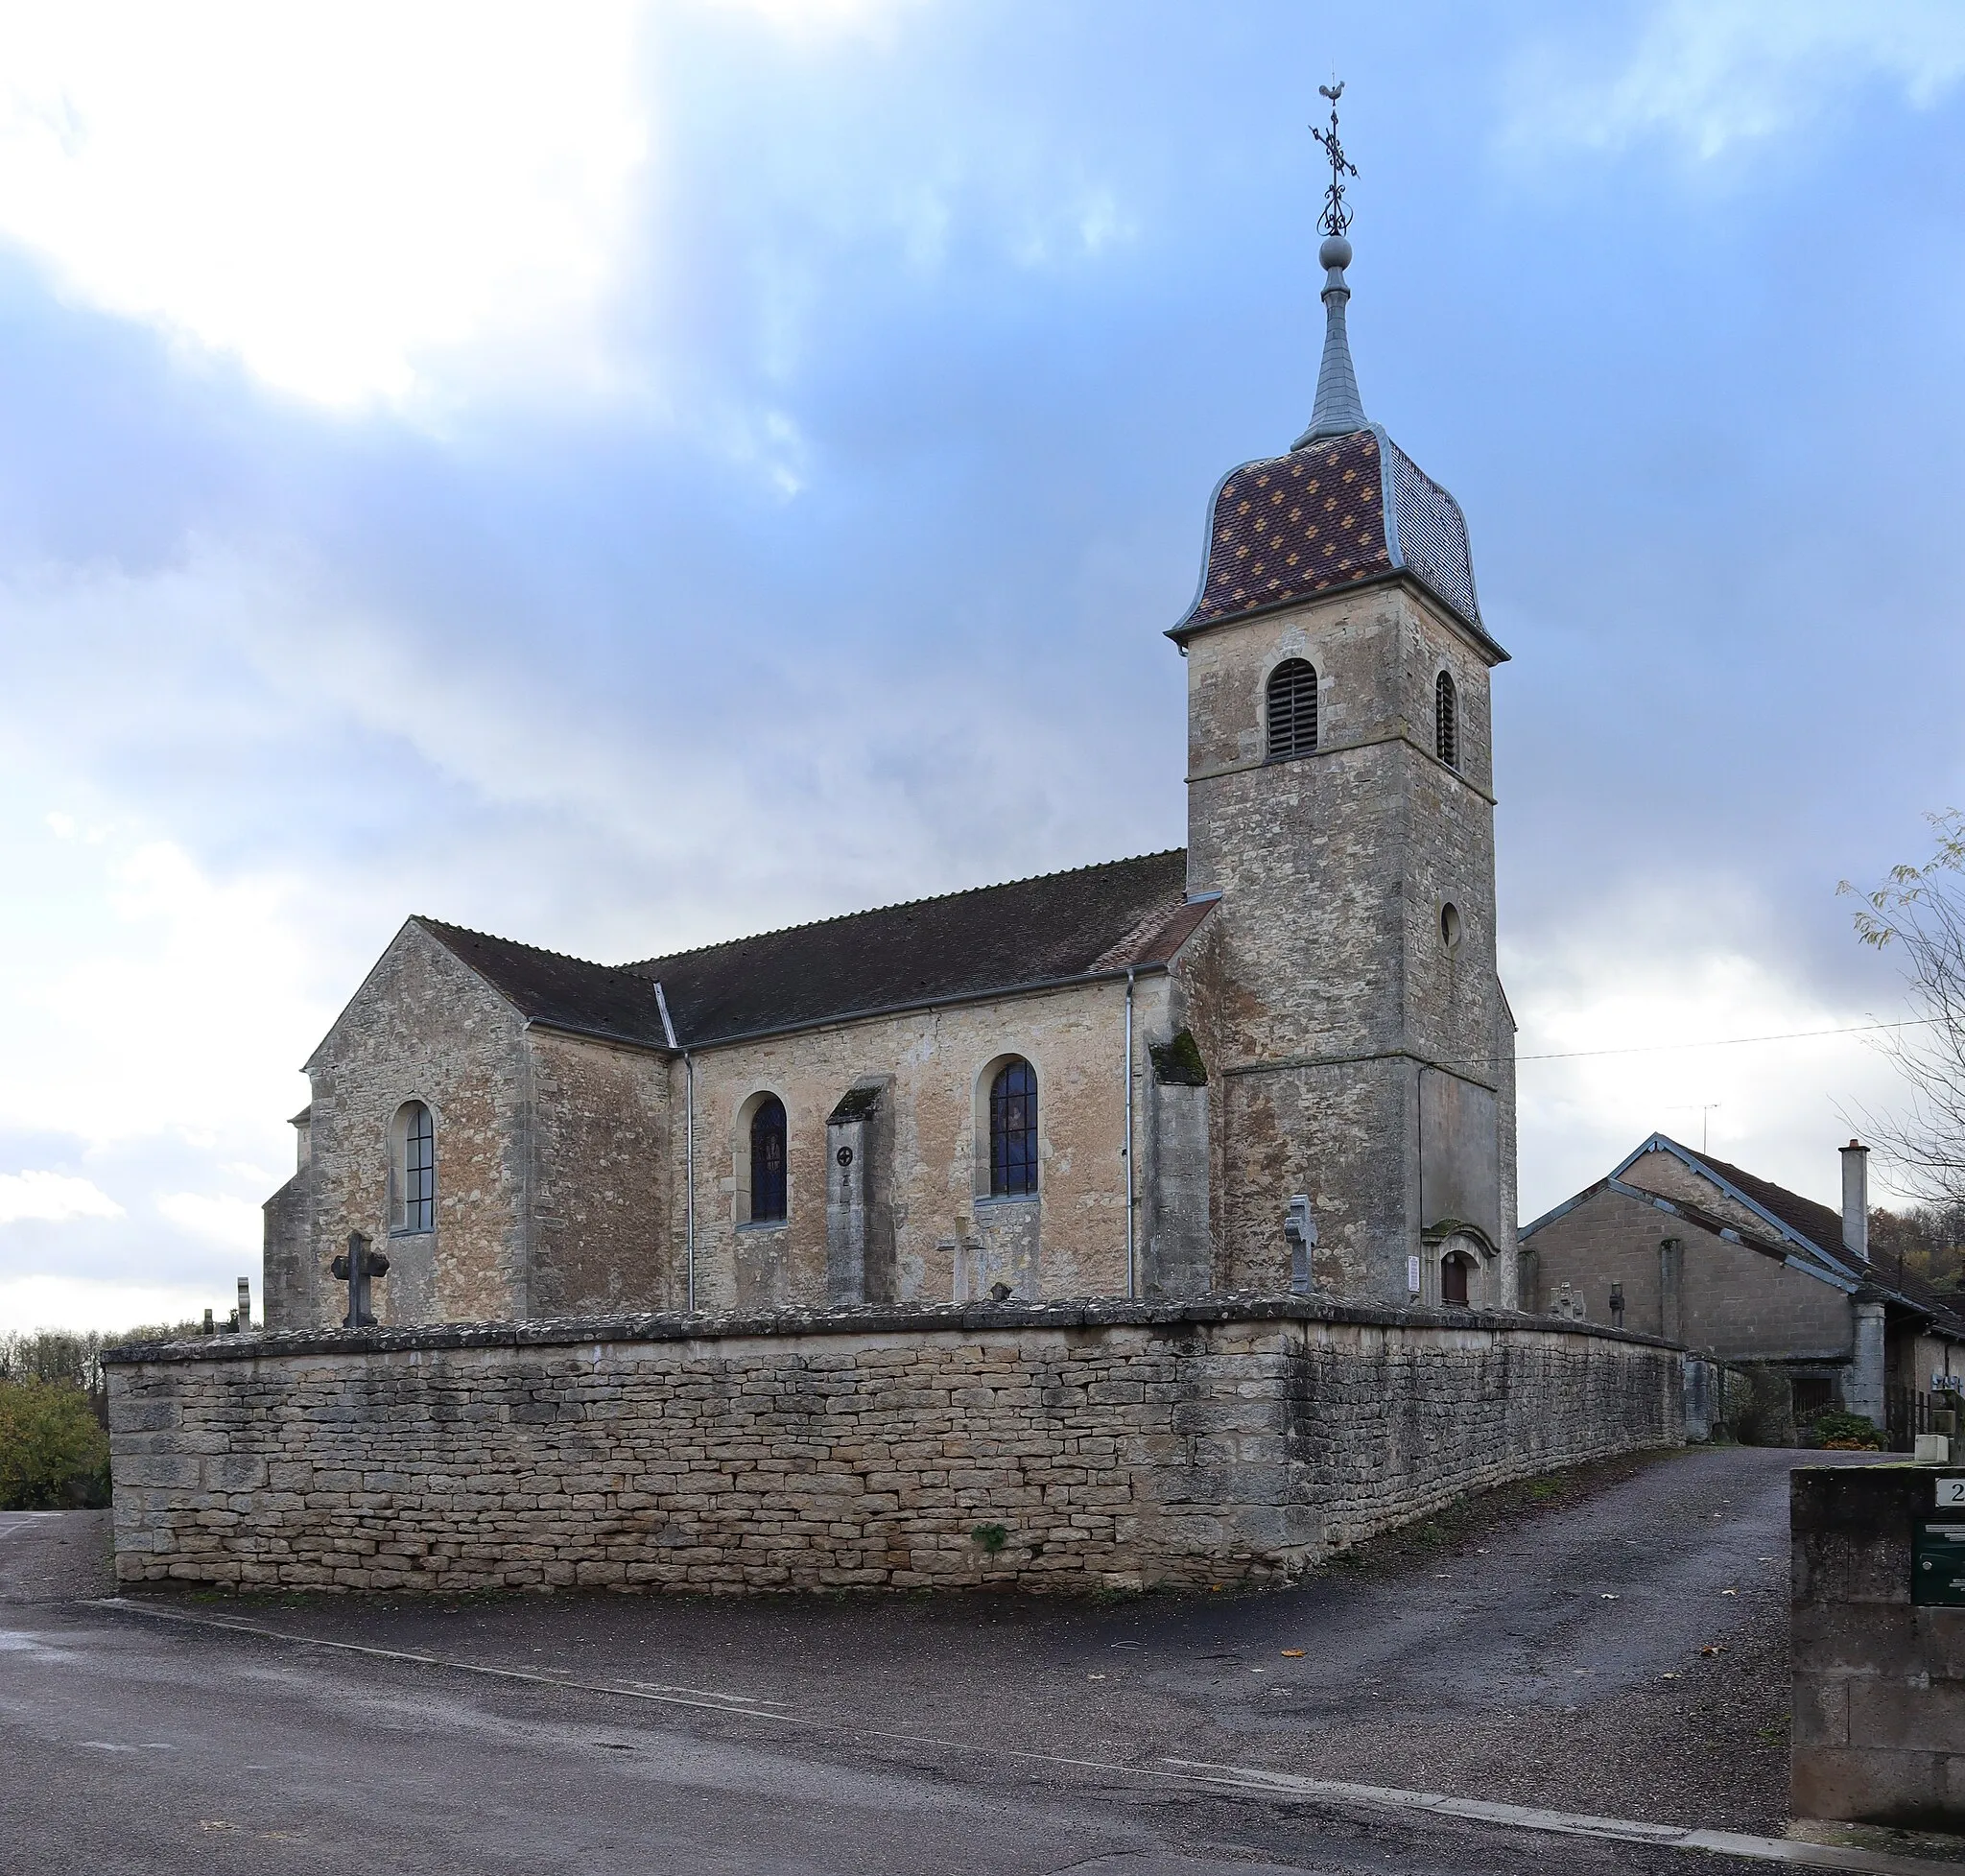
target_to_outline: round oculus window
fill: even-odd
[[[1439,926],[1442,942],[1449,951],[1456,950],[1460,941],[1462,930],[1461,916],[1456,907],[1451,901],[1442,905],[1439,917]]]

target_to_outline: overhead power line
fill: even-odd
[[[1932,1024],[1938,1018],[1919,1018],[1887,1023],[1872,1023],[1817,1030],[1696,1041],[1689,1041],[1517,1056],[1517,1062],[1552,1061],[1641,1054],[1678,1052],[1696,1049],[1736,1047],[1898,1030]]]

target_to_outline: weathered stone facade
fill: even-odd
[[[1488,654],[1471,631],[1412,581],[1394,581],[1182,635],[1189,667],[1189,891],[1221,895],[1220,906],[1175,970],[1189,978],[1203,1054],[1220,1068],[1215,1187],[1222,1197],[1215,1254],[1221,1282],[1246,1289],[1287,1283],[1287,1255],[1275,1224],[1292,1193],[1307,1194],[1320,1224],[1317,1273],[1336,1294],[1396,1304],[1408,1298],[1408,1255],[1422,1257],[1421,1300],[1439,1301],[1438,1248],[1462,1224],[1479,1265],[1470,1302],[1511,1307],[1516,1299],[1513,1029],[1497,975]],[[1263,706],[1270,673],[1288,658],[1308,660],[1317,675],[1319,733],[1315,751],[1279,762],[1267,753]],[[1457,768],[1439,759],[1434,741],[1435,682],[1448,672],[1459,697]]]
[[[1677,1352],[1643,1339],[1479,1313],[1373,1310],[1273,1296],[1188,1304],[866,1310],[745,1319],[610,1318],[551,1324],[240,1338],[120,1352],[108,1366],[119,1579],[355,1591],[595,1587],[708,1592],[995,1583],[1056,1590],[1279,1581],[1361,1538],[1504,1479],[1683,1437],[1683,1364]]]
[[[1023,1301],[1079,1295],[1177,1296],[1290,1287],[1286,1214],[1301,1199],[1319,1239],[1311,1276],[1325,1295],[1387,1306],[1516,1304],[1514,1031],[1497,973],[1490,669],[1507,656],[1481,624],[1460,511],[1358,407],[1336,266],[1316,425],[1285,457],[1244,463],[1217,488],[1200,593],[1171,635],[1188,664],[1188,847],[615,966],[591,964],[418,918],[406,927],[313,1059],[312,1157],[267,1208],[266,1321],[278,1329],[341,1321],[320,1273],[352,1231],[382,1239],[391,1267],[373,1292],[379,1320],[397,1325],[627,1307],[750,1310],[855,1301],[966,1300],[1004,1287]],[[1011,1179],[991,1165],[991,1078],[1025,1063],[1034,1080],[1038,1138]],[[777,1152],[783,1104],[784,1204],[751,1215],[752,1120]],[[435,1217],[403,1206],[409,1130],[435,1153]]]

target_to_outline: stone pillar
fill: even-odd
[[[1884,1336],[1884,1303],[1881,1297],[1859,1291],[1852,1302],[1853,1327],[1852,1361],[1844,1386],[1844,1406],[1847,1411],[1867,1416],[1880,1431],[1886,1427]]]
[[[1659,1250],[1660,1317],[1658,1334],[1669,1342],[1684,1342],[1682,1302],[1683,1243],[1675,1237],[1661,1240]]]
[[[827,1119],[827,1293],[830,1305],[894,1301],[893,1237],[888,1169],[890,1128],[886,1095],[891,1078],[868,1078],[853,1084]]]

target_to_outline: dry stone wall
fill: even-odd
[[[1240,1297],[1172,1307],[1118,1303],[853,1311],[726,1320],[668,1318],[237,1338],[119,1351],[109,1365],[118,1579],[128,1586],[170,1581],[346,1591],[607,1588],[706,1592],[1003,1585],[1059,1590],[1281,1581],[1344,1545],[1503,1479],[1683,1437],[1682,1355],[1646,1339],[1507,1317],[1352,1309],[1303,1298]]]

